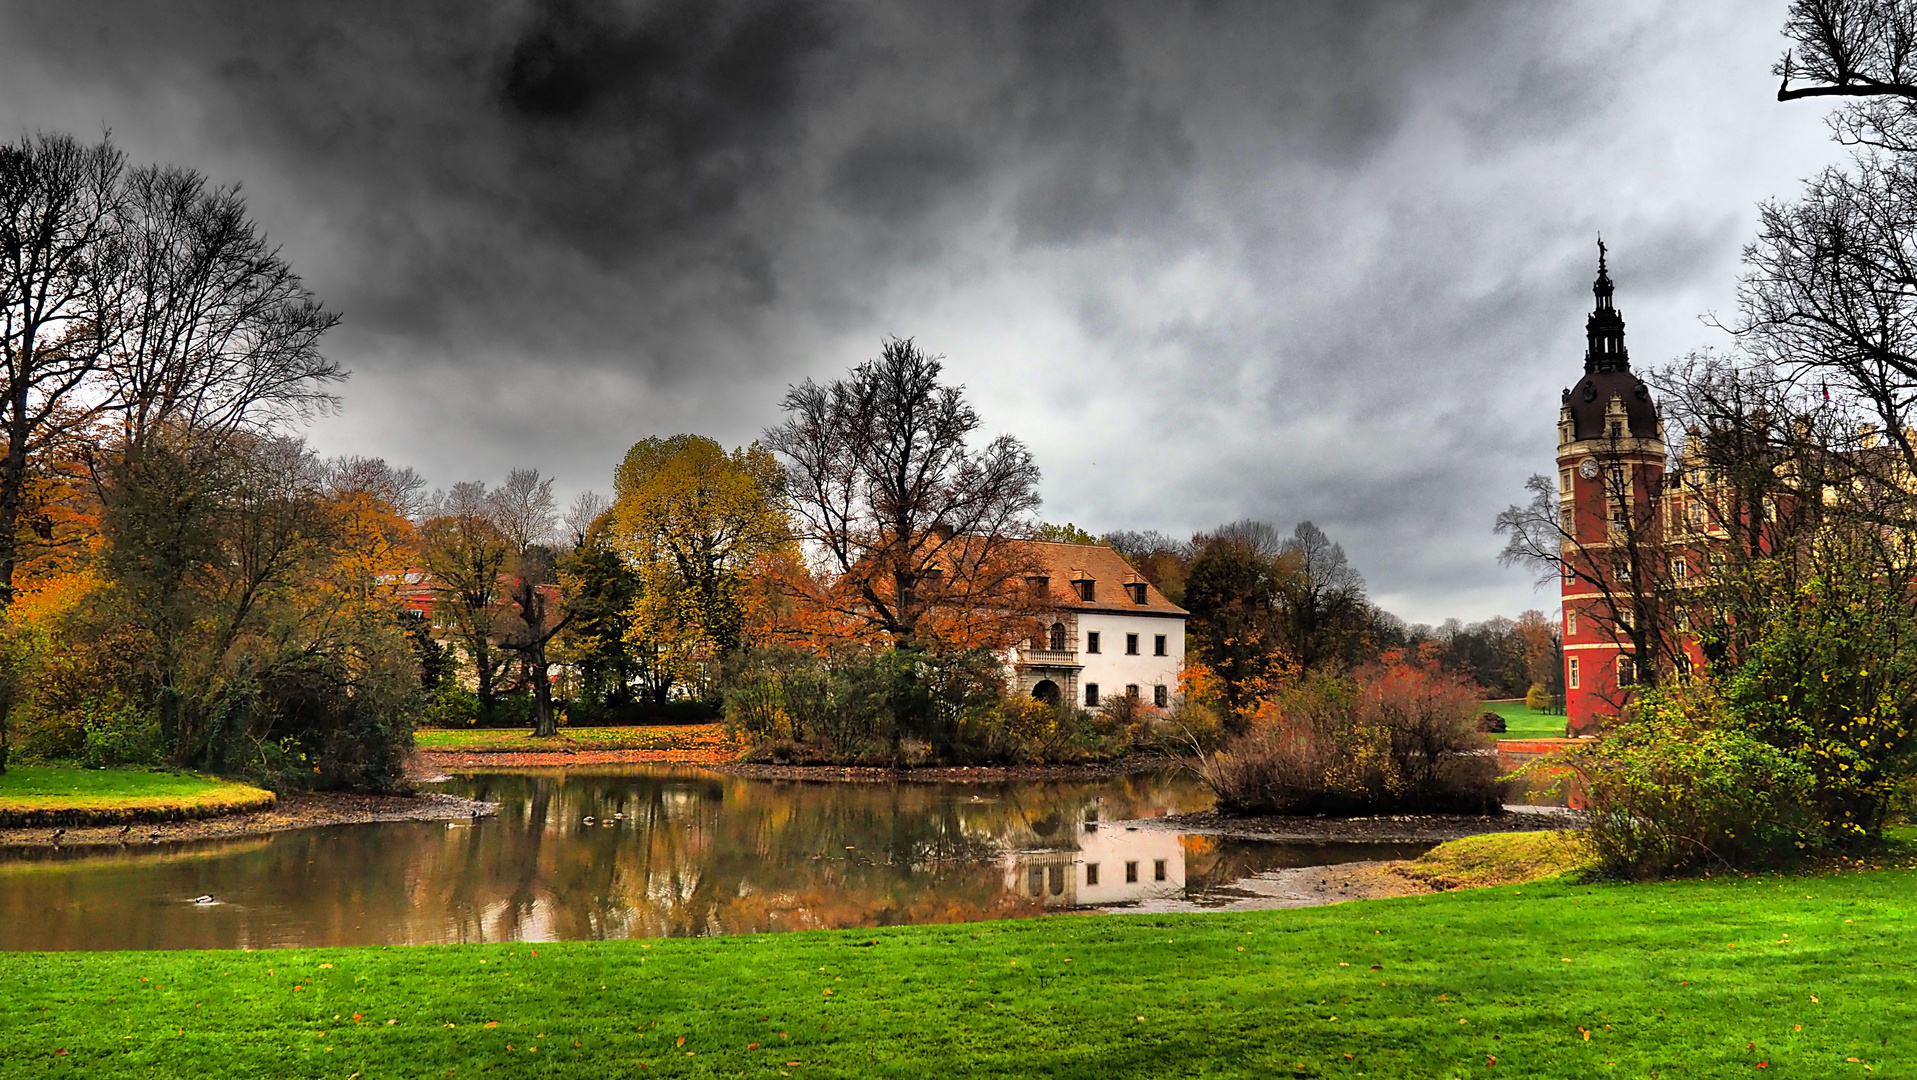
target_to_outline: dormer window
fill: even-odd
[[[1135,604],[1142,605],[1147,604],[1147,583],[1139,582],[1137,583],[1127,583],[1126,588]]]
[[[1049,577],[1036,575],[1027,577],[1028,588],[1035,595],[1043,596],[1049,594]]]
[[[1093,602],[1095,598],[1095,580],[1090,578],[1081,578],[1073,582],[1079,598],[1083,602]]]

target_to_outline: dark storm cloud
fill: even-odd
[[[315,432],[321,444],[417,462],[442,483],[535,463],[575,487],[599,486],[626,444],[649,433],[693,429],[740,442],[771,421],[784,384],[856,363],[884,333],[917,334],[950,360],[991,422],[1030,441],[1047,473],[1048,515],[1097,528],[1199,529],[1236,516],[1319,520],[1353,551],[1378,593],[1412,613],[1513,611],[1531,601],[1524,577],[1497,568],[1487,520],[1549,456],[1556,391],[1576,369],[1593,233],[1611,236],[1636,358],[1650,363],[1698,344],[1697,310],[1724,303],[1758,184],[1808,171],[1760,140],[1777,6],[1486,0],[1356,0],[1328,3],[1047,0],[906,5],[830,0],[438,0],[424,3],[77,0],[59,4],[0,3],[0,128],[111,129],[134,154],[196,166],[223,183],[243,179],[256,213],[344,324],[329,346],[355,372],[345,419]]]

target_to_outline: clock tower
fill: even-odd
[[[1637,678],[1632,646],[1619,621],[1629,617],[1632,576],[1627,551],[1657,544],[1667,455],[1661,418],[1646,384],[1631,371],[1622,316],[1615,306],[1604,244],[1599,240],[1599,266],[1593,286],[1594,308],[1587,319],[1587,346],[1582,379],[1563,391],[1558,428],[1558,492],[1564,566],[1561,577],[1566,707],[1569,735],[1589,734],[1621,711]]]

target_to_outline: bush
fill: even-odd
[[[429,697],[423,716],[422,725],[437,728],[470,728],[477,724],[479,713],[479,703],[476,693],[451,679],[444,681]]]
[[[1909,807],[1913,774],[1917,775],[1917,628],[1904,586],[1892,588],[1850,567],[1790,590],[1774,589],[1761,626],[1721,685],[1725,706],[1735,716],[1736,726],[1770,745],[1790,752],[1812,775],[1811,799],[1823,841],[1845,845],[1868,844]]]
[[[1099,715],[1003,693],[999,658],[983,651],[934,655],[910,650],[846,651],[827,656],[789,649],[765,649],[733,657],[724,675],[724,717],[730,734],[755,744],[750,756],[772,761],[893,765],[1019,763],[1093,760],[1116,756],[1153,737],[1156,711],[1130,701],[1115,702]]]
[[[1507,731],[1507,723],[1502,715],[1494,711],[1487,710],[1479,714],[1477,724],[1477,730],[1483,733],[1503,733]]]
[[[1222,809],[1235,814],[1341,814],[1401,811],[1481,814],[1499,811],[1501,804],[1495,759],[1475,730],[1476,690],[1433,668],[1412,666],[1393,659],[1361,668],[1347,676],[1320,676],[1261,702],[1247,731],[1218,752],[1198,759],[1198,774],[1217,793]]]
[[[78,757],[86,765],[97,767],[161,764],[164,753],[164,745],[156,718],[150,711],[136,707],[115,696],[113,700],[89,702],[81,718],[85,744]]]
[[[1532,684],[1528,689],[1525,699],[1526,706],[1534,711],[1543,712],[1549,710],[1553,704],[1553,695],[1541,684]]]
[[[1596,741],[1574,747],[1562,756],[1582,785],[1586,800],[1585,835],[1603,873],[1640,880],[1705,866],[1740,869],[1784,863],[1800,857],[1817,844],[1812,772],[1792,755],[1740,730],[1713,686],[1704,680],[1684,680],[1642,692],[1634,707],[1633,721],[1613,727]]]

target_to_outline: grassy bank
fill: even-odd
[[[1531,709],[1521,701],[1487,701],[1481,703],[1482,710],[1498,713],[1506,721],[1507,729],[1500,738],[1560,738],[1565,736],[1567,719],[1563,714],[1542,713]]]
[[[419,729],[415,735],[416,747],[422,751],[480,753],[533,753],[571,750],[598,751],[631,750],[662,751],[699,751],[726,747],[722,724],[704,724],[683,726],[566,728],[550,738],[537,738],[525,729]]]
[[[0,776],[0,827],[75,825],[189,820],[263,808],[274,803],[273,793],[249,785],[202,776],[140,770],[15,766]]]
[[[8,955],[0,965],[0,1070],[5,1075],[397,1077],[536,1076],[906,1076],[1713,1077],[1762,1075],[1832,1077],[1917,1075],[1917,1041],[1910,1034],[1917,980],[1907,959],[1916,942],[1917,872],[1892,870],[1625,886],[1529,884],[1303,910],[1196,916],[1063,916],[1031,921],[709,939],[291,951]]]

